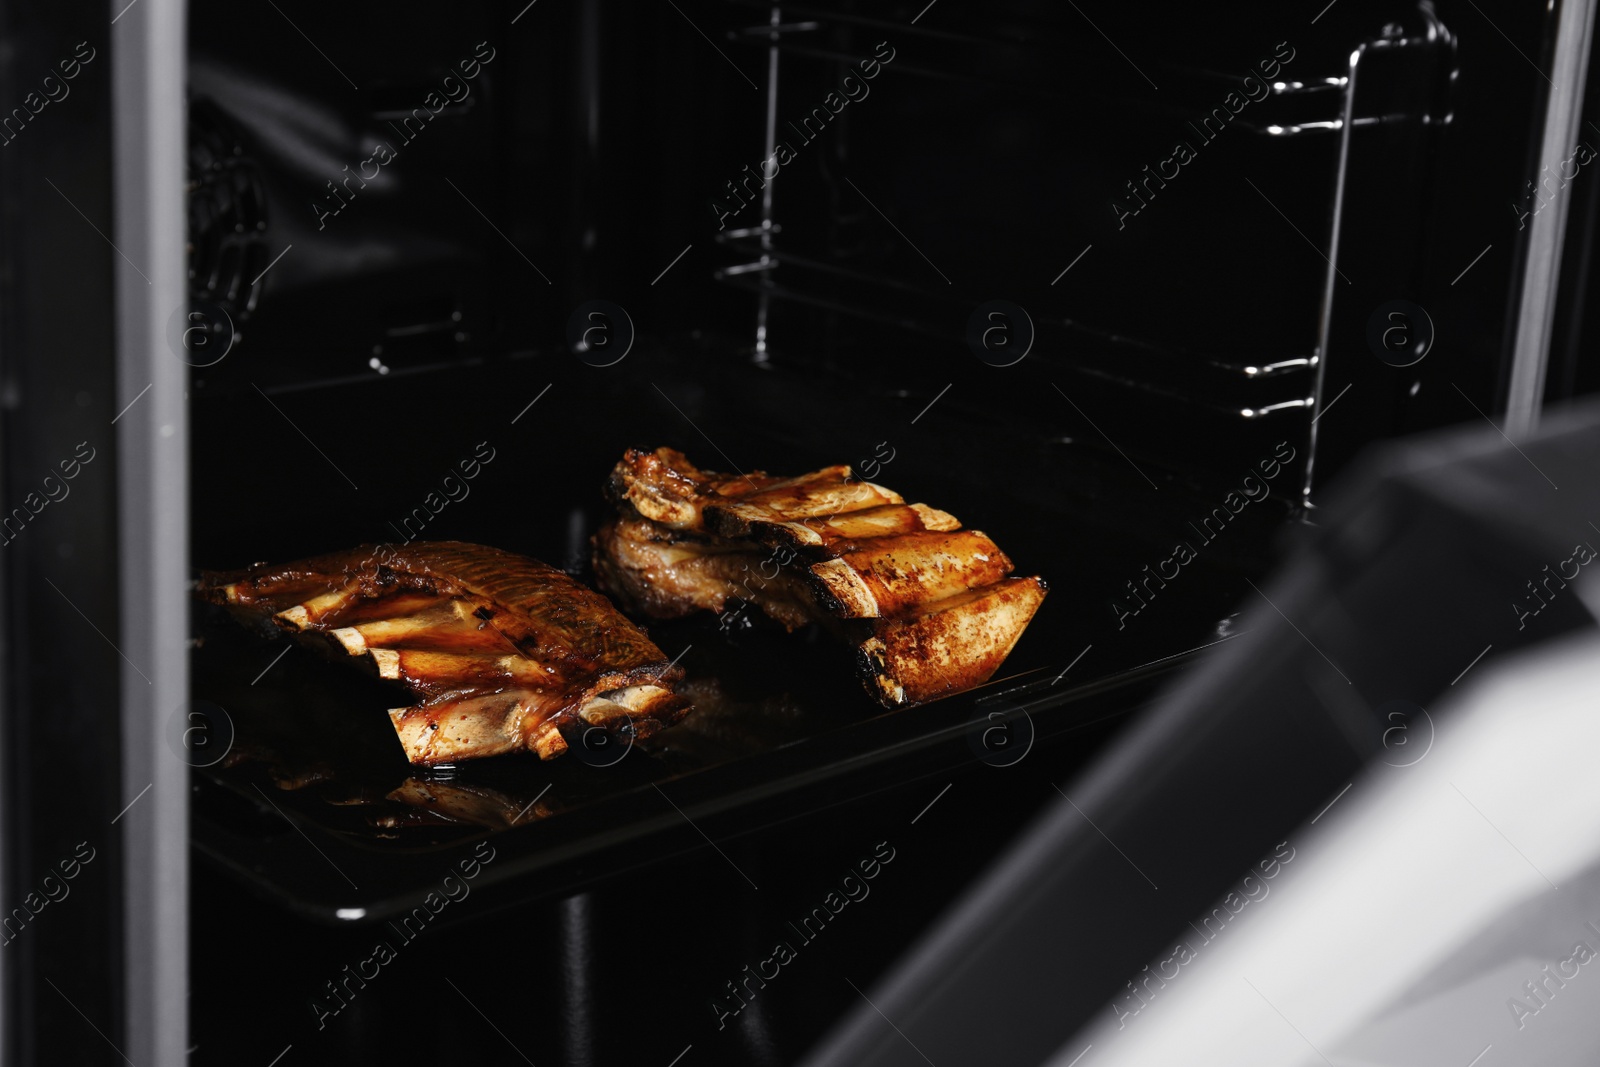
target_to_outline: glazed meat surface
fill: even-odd
[[[736,476],[700,470],[675,449],[661,448],[652,453],[630,450],[614,468],[605,488],[620,514],[593,538],[594,564],[599,583],[630,611],[652,618],[674,618],[700,611],[725,612],[732,601],[749,602],[790,630],[818,621],[853,644],[861,680],[876,699],[890,707],[922,703],[987,682],[1009,654],[1045,597],[1046,585],[1040,577],[1010,577],[1014,563],[984,532],[962,529],[956,517],[854,476],[848,466],[834,466],[786,479],[759,472]]]
[[[388,713],[408,758],[417,765],[449,762],[529,749],[548,759],[566,750],[561,728],[580,723],[643,737],[681,718],[689,704],[671,690],[682,674],[640,629],[603,597],[542,562],[497,549],[455,541],[367,547],[280,565],[258,564],[242,571],[206,573],[198,594],[266,632],[286,632],[330,649],[405,687],[417,701]]]
[[[743,600],[756,604],[768,615],[792,630],[809,623],[816,612],[811,592],[805,584],[766,559],[767,553],[755,542],[731,542],[680,533],[636,515],[609,522],[595,538],[594,564],[598,581],[629,611],[655,619],[676,619],[699,611],[724,612],[730,603]]]

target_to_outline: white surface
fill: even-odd
[[[1506,1003],[1581,940],[1599,952],[1600,901],[1600,804],[1600,638],[1590,634],[1502,663],[1492,658],[1474,669],[1476,686],[1431,710],[1439,731],[1429,755],[1411,767],[1376,765],[1324,816],[1289,840],[1297,855],[1274,882],[1270,898],[1246,910],[1122,1030],[1109,1004],[1099,1023],[1069,1041],[1050,1063],[1063,1067],[1092,1042],[1093,1051],[1079,1067],[1146,1067],[1150,1064],[1465,1067],[1491,1045],[1477,1067],[1562,1067],[1600,1064],[1600,958],[1586,966],[1520,1029]]]

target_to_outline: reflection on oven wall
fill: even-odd
[[[373,373],[447,360],[504,340],[493,300],[496,276],[516,269],[501,263],[499,239],[475,212],[492,212],[516,239],[542,245],[498,209],[507,194],[507,154],[497,133],[508,57],[486,9],[468,4],[452,11],[448,33],[432,25],[421,6],[317,11],[291,21],[267,5],[256,13],[200,4],[191,14],[189,240],[191,297],[232,321],[232,363],[247,355],[269,363],[264,384]],[[339,44],[337,59],[286,63],[309,47],[295,28],[312,22]],[[230,366],[221,362],[205,377],[226,383]]]

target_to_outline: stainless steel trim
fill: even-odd
[[[778,42],[782,25],[780,6],[774,5],[771,9],[769,19],[771,42],[769,46],[766,84],[764,145],[765,151],[764,160],[774,159],[776,151],[776,123],[779,82],[779,53]],[[759,237],[762,250],[761,266],[744,269],[769,269],[776,266],[776,260],[771,257],[772,235],[774,231],[773,194],[775,180],[768,178],[763,188]],[[768,327],[771,293],[764,287],[759,294],[754,349],[754,361],[762,364],[768,360]]]
[[[1531,217],[1503,429],[1512,440],[1528,436],[1537,428],[1542,403],[1567,216],[1568,196],[1557,194],[1548,208]],[[1594,0],[1563,0],[1558,14],[1552,76],[1541,141],[1540,166],[1556,173],[1572,152],[1580,123],[1595,12]]]
[[[1338,247],[1344,208],[1345,188],[1348,175],[1351,137],[1359,62],[1368,46],[1365,42],[1350,53],[1348,75],[1346,79],[1333,216],[1330,229],[1330,243],[1327,255],[1328,267],[1325,277],[1315,359],[1316,364],[1311,407],[1316,411],[1307,430],[1307,454],[1301,490],[1301,502],[1309,506],[1314,473],[1318,427],[1316,422],[1322,411],[1332,309],[1336,291]]]
[[[126,660],[143,665],[149,680],[128,666],[122,672],[122,795],[132,798],[149,784],[150,791],[119,819],[123,850],[125,1055],[136,1064],[183,1064],[187,1045],[188,767],[162,739],[168,719],[187,701],[187,368],[167,342],[169,316],[186,306],[184,190],[186,9],[183,0],[144,0],[123,10],[112,30],[115,237],[118,248],[145,273],[117,272],[117,406],[131,405],[117,423],[120,637]]]

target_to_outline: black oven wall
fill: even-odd
[[[1522,234],[1516,212],[1535,148],[1552,16],[1535,6],[1350,0],[1302,17],[1272,5],[1129,7],[1092,14],[1030,0],[966,7],[824,1],[778,8],[742,0],[695,0],[675,7],[598,0],[572,5],[465,3],[443,21],[425,4],[262,8],[196,3],[191,26],[191,251],[196,301],[231,356],[195,376],[206,395],[565,349],[573,314],[592,299],[621,305],[640,334],[706,344],[703,358],[777,360],[892,399],[963,381],[951,401],[978,419],[996,412],[1042,436],[1116,441],[1133,456],[1212,482],[1290,439],[1324,482],[1370,441],[1490,414],[1501,406]],[[1422,310],[1407,336],[1434,333],[1438,350],[1409,368],[1386,363],[1367,335],[1394,300]],[[998,300],[1025,319],[994,319]]]
[[[118,273],[141,269],[112,246],[110,15],[100,6],[7,0],[0,10],[0,304],[0,585],[4,658],[0,668],[0,886],[0,1059],[16,1064],[121,1062],[105,1036],[127,1048],[123,1030],[121,827],[112,820],[123,805],[119,633],[114,285]]]

